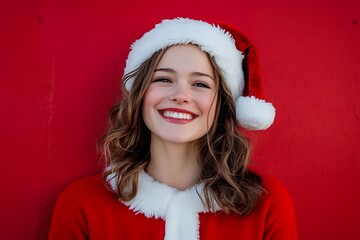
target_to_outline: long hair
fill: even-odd
[[[215,80],[218,91],[217,95],[215,119],[207,134],[196,141],[194,150],[198,160],[202,166],[200,181],[204,183],[204,204],[210,209],[214,207],[210,199],[214,199],[221,209],[226,213],[233,212],[243,215],[248,214],[257,203],[262,193],[261,178],[247,169],[250,157],[250,145],[249,140],[242,136],[237,127],[234,101],[226,86],[220,70],[216,64],[214,59],[208,56],[215,73]],[[115,173],[116,191],[119,200],[126,202],[134,198],[137,193],[138,174],[148,166],[150,158],[150,132],[144,122],[142,115],[142,100],[151,80],[154,70],[167,48],[155,53],[137,69],[124,76],[123,85],[131,78],[135,78],[131,89],[128,93],[123,87],[123,99],[110,109],[110,127],[99,143],[99,149],[105,159],[106,167],[103,178],[104,184],[108,187],[109,175]]]

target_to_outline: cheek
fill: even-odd
[[[199,102],[199,105],[203,113],[209,116],[210,124],[211,125],[214,119],[216,106],[217,100],[216,96],[215,96],[212,94],[210,95],[200,99],[198,102]]]
[[[150,86],[145,93],[143,99],[143,108],[147,106],[151,106],[157,103],[159,99],[160,93],[159,95],[159,91],[155,88],[153,88]]]
[[[157,104],[161,101],[162,95],[158,88],[154,88],[150,86],[145,93],[143,99],[142,108],[142,112],[143,118],[146,124],[150,121],[155,113],[154,110]]]

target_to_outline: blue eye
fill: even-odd
[[[207,84],[203,82],[196,82],[194,85],[194,86],[199,87],[206,88],[210,89],[210,86]]]

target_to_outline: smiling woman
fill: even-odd
[[[212,125],[214,120],[216,101],[217,85],[214,81],[214,72],[210,61],[206,53],[202,51],[196,45],[178,45],[170,47],[164,54],[157,65],[153,75],[152,80],[144,96],[142,115],[145,123],[151,133],[151,160],[149,163],[147,172],[152,176],[156,176],[157,181],[168,183],[171,187],[184,190],[198,182],[200,174],[200,162],[196,161],[196,156],[194,150],[194,141],[204,136]],[[176,151],[167,151],[173,148],[179,149]]]
[[[200,21],[188,19],[164,20],[133,44],[127,60],[123,82],[123,99],[110,110],[111,127],[99,145],[107,165],[103,174],[81,180],[69,186],[62,194],[57,203],[50,232],[49,239],[180,239],[188,240],[201,239],[297,239],[293,207],[287,192],[281,184],[271,177],[258,174],[248,169],[250,158],[250,142],[239,132],[238,123],[246,128],[260,130],[268,128],[274,120],[275,110],[272,105],[263,100],[256,56],[253,47],[246,37],[227,25],[213,25]]]
[[[202,51],[197,47],[193,45],[177,45],[169,48],[164,54],[157,66],[152,77],[152,81],[145,94],[143,104],[143,114],[144,122],[151,132],[151,146],[157,145],[159,141],[166,143],[182,143],[189,148],[188,152],[192,147],[194,141],[205,135],[212,124],[214,120],[217,88],[214,79],[213,69],[206,53]]]

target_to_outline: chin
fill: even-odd
[[[172,143],[179,143],[177,144],[183,143],[187,143],[195,140],[192,138],[190,138],[186,136],[171,136],[167,135],[165,136],[160,136],[160,139],[162,139],[162,141]]]
[[[192,143],[196,141],[205,135],[204,133],[203,135],[195,136],[174,136],[170,137],[168,136],[162,139],[164,140],[171,143],[178,144],[183,144]]]

